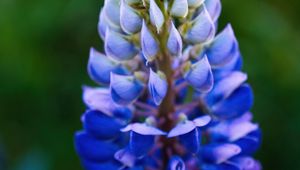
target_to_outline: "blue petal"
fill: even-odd
[[[105,0],[104,6],[103,10],[104,10],[108,20],[109,20],[110,23],[116,26],[120,26],[120,0]]]
[[[111,96],[114,102],[120,105],[126,105],[130,104],[136,100],[141,94],[143,90],[144,87],[142,83],[133,76],[129,76],[119,75],[112,73],[111,74],[111,81],[110,86],[111,92]]]
[[[216,37],[210,46],[206,51],[207,56],[211,65],[216,68],[224,65],[231,61],[234,57],[239,51],[238,43],[236,39],[232,28],[230,24],[228,24],[224,30],[219,34]]]
[[[253,103],[253,94],[252,90],[249,85],[242,85],[242,86],[235,90],[229,97],[222,101],[214,105],[211,109],[214,115],[221,118],[230,118],[237,117],[248,111],[252,107]]]
[[[242,59],[242,57],[239,51],[233,58],[233,59],[224,65],[220,67],[216,68],[213,69],[213,71],[214,77],[216,81],[220,79],[228,74],[233,71],[241,71],[243,62]]]
[[[196,8],[200,6],[205,0],[187,0],[188,2],[188,6],[191,8]]]
[[[153,25],[157,28],[157,32],[159,32],[160,31],[162,26],[164,23],[164,16],[161,10],[156,3],[155,0],[150,0],[150,10],[149,8],[150,16],[150,20],[152,24]]]
[[[85,170],[118,170],[122,167],[120,165],[115,162],[95,162],[86,160],[82,160],[81,162]]]
[[[122,65],[113,61],[107,57],[103,54],[100,53],[93,48],[90,49],[90,54],[88,64],[88,72],[91,79],[100,84],[102,83],[105,84],[109,84],[110,82],[110,73],[113,72],[119,74],[126,74],[126,70],[122,67]]]
[[[261,131],[262,130],[258,129],[257,130],[250,133],[246,136],[245,137],[238,140],[234,142],[235,144],[239,146],[242,150],[241,154],[244,155],[250,155],[256,152],[259,148],[261,144],[261,140],[262,136]]]
[[[110,139],[115,137],[119,135],[120,134],[120,130],[123,126],[122,124],[115,119],[99,111],[91,110],[85,113],[82,118],[83,124],[84,127],[87,132],[88,133],[98,138],[103,139]]]
[[[80,157],[86,160],[93,161],[103,162],[112,160],[114,158],[114,154],[117,150],[117,146],[116,146],[111,143],[105,142],[94,138],[90,135],[85,132],[81,131],[82,132],[77,132],[75,135],[75,147],[77,152]]]
[[[185,164],[183,160],[178,156],[172,156],[169,162],[168,170],[185,170],[186,168],[185,169]]]
[[[119,27],[121,26],[117,26],[113,24],[112,25],[110,21],[108,21],[105,11],[102,9],[99,16],[98,28],[98,32],[100,36],[103,39],[101,40],[105,40],[106,29],[111,29],[117,32],[122,32],[121,28]]]
[[[113,102],[110,94],[110,90],[106,88],[98,88],[84,87],[83,90],[83,100],[86,105],[91,109],[100,111],[104,113],[109,116],[114,116],[125,121],[128,121],[132,116],[132,111],[127,107],[120,106],[116,104]]]
[[[228,163],[224,162],[226,163],[218,164],[202,164],[201,166],[201,170],[241,170],[240,168],[235,165]]]
[[[141,34],[141,44],[142,52],[147,61],[153,61],[158,51],[158,45],[152,34],[148,28],[147,27],[145,21],[143,21],[143,24]]]
[[[140,30],[142,26],[142,19],[133,8],[128,5],[125,1],[126,0],[121,0],[120,15],[120,22],[121,26],[125,33],[132,34],[137,32],[140,31]]]
[[[155,136],[151,135],[142,135],[132,131],[131,130],[130,135],[129,148],[132,153],[137,157],[141,157],[147,154],[150,150],[154,144],[154,142]]]
[[[175,56],[180,56],[182,52],[182,41],[180,33],[178,31],[175,26],[173,22],[171,22],[171,28],[170,33],[167,44],[168,49],[171,54]]]
[[[204,56],[204,57],[194,64],[191,67],[184,75],[184,77],[189,84],[201,92],[206,93],[210,91],[212,89],[213,85],[213,76],[212,71],[210,65],[206,56]]]
[[[175,17],[179,17],[183,18],[187,16],[188,12],[188,4],[187,0],[175,0],[177,1],[173,1],[172,8],[171,6],[170,14]]]
[[[250,133],[258,129],[258,125],[251,122],[247,120],[241,120],[244,118],[238,118],[233,120],[227,121],[223,121],[210,128],[209,129],[209,133],[213,141],[228,141],[232,142],[240,139],[247,136]]]
[[[203,6],[198,16],[192,21],[192,25],[190,29],[188,29],[187,33],[185,36],[186,40],[191,43],[193,44],[204,43],[210,41],[214,38],[215,31],[215,27],[213,22],[206,9],[205,6]]]
[[[138,54],[138,51],[133,43],[127,40],[123,35],[113,31],[109,29],[108,28],[106,32],[105,43],[105,49],[106,55],[107,55],[117,60],[121,60],[120,61],[132,59],[134,57]]]
[[[233,157],[234,156],[238,155],[241,151],[241,148],[238,146],[237,145],[224,143],[225,144],[211,144],[203,146],[201,150],[201,156],[204,161],[210,163],[215,163],[219,164],[224,162]]]
[[[240,86],[247,80],[247,76],[245,73],[239,72],[233,72],[231,73],[216,83],[212,91],[206,95],[208,96],[205,97],[206,102],[208,105],[212,105],[230,96],[234,90],[235,90]]]
[[[190,132],[179,136],[179,140],[181,144],[183,144],[188,151],[192,153],[197,153],[199,151],[200,147],[201,137],[200,130],[197,128],[196,128]]]
[[[210,15],[214,23],[215,22],[218,20],[218,19],[221,13],[221,4],[220,0],[205,0],[205,2],[204,2],[208,12]]]
[[[148,85],[149,91],[155,104],[158,105],[160,105],[164,98],[167,92],[167,84],[165,75],[161,72],[156,73],[150,69],[150,75]]]

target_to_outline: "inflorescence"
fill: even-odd
[[[250,110],[253,104],[253,93],[250,86],[246,83],[247,75],[241,71],[242,61],[238,43],[233,31],[232,27],[229,23],[221,32],[217,33],[218,18],[221,12],[221,5],[220,0],[105,0],[104,5],[100,13],[98,28],[99,33],[104,42],[105,54],[98,52],[95,48],[91,48],[88,64],[88,72],[91,79],[97,83],[100,87],[83,87],[83,100],[87,107],[87,111],[82,115],[83,130],[75,133],[75,146],[83,167],[87,170],[211,170],[261,170],[261,164],[250,156],[259,148],[261,137],[261,132],[258,125],[252,122],[252,114]]]

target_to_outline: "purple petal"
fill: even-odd
[[[199,149],[200,149],[201,135],[200,130],[197,128],[196,128],[191,131],[185,134],[179,136],[179,140],[182,145],[185,146],[186,150],[187,150],[192,153],[198,153]]]

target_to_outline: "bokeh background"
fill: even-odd
[[[80,116],[84,109],[81,99],[81,84],[94,84],[89,80],[86,70],[87,59],[90,46],[94,46],[101,50],[102,44],[96,29],[99,10],[103,2],[98,0],[0,0],[0,170],[80,170],[81,168],[73,147],[73,132],[81,128]],[[224,27],[227,22],[231,22],[236,32],[244,58],[244,69],[248,74],[255,93],[255,105],[253,109],[256,121],[260,123],[264,135],[262,148],[256,155],[266,170],[300,170],[300,164],[300,24],[299,14],[300,6],[300,0],[294,0],[285,1],[279,0],[253,0],[249,1],[231,0],[223,0],[223,10],[220,22],[220,27]]]

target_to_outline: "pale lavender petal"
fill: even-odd
[[[156,3],[155,0],[150,0],[150,10],[149,8],[150,14],[150,20],[152,24],[153,25],[157,28],[157,32],[159,32],[161,30],[162,24],[163,26],[165,19],[164,21],[164,16],[161,10]]]
[[[183,18],[187,16],[188,12],[188,4],[187,0],[175,0],[175,2],[174,0],[171,8],[170,13],[170,14],[175,17],[178,17]]]
[[[142,52],[147,61],[153,61],[159,49],[158,45],[155,39],[149,29],[148,29],[146,24],[144,20],[141,33],[141,42]]]
[[[125,2],[125,0],[121,0],[120,15],[120,22],[121,26],[125,33],[132,34],[137,32],[140,31],[140,30],[142,26],[142,19],[137,13],[137,11],[136,11]]]
[[[107,30],[105,40],[105,49],[106,55],[107,55],[117,60],[121,60],[120,61],[132,59],[134,57],[138,54],[138,51],[134,44],[126,39],[123,35],[108,29]]]
[[[172,21],[171,23],[171,27],[169,36],[167,44],[168,49],[171,54],[175,56],[180,56],[182,52],[182,39],[180,34],[173,23]]]

